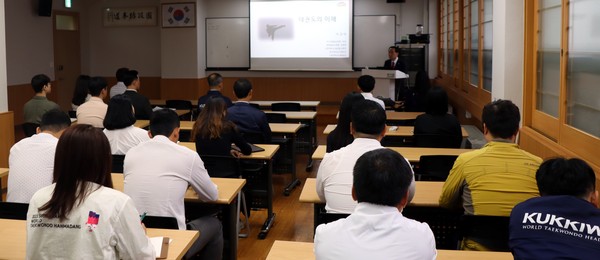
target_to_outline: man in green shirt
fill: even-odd
[[[25,123],[29,123],[40,124],[42,115],[48,111],[54,109],[60,109],[59,105],[47,99],[47,94],[51,93],[51,87],[50,78],[43,74],[38,74],[33,77],[31,81],[31,86],[35,92],[35,96],[24,105],[24,115]]]

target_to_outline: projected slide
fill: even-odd
[[[315,69],[319,70],[326,69],[340,70],[351,69],[351,20],[352,8],[350,0],[324,1],[256,1],[252,0],[250,4],[250,23],[251,65],[252,69],[291,69],[306,70]],[[288,62],[298,63],[290,68],[290,64],[280,64],[281,60],[270,60],[275,59],[284,59]],[[323,64],[323,59],[334,59]],[[266,58],[266,63],[260,60]],[[292,59],[301,59],[296,62]]]

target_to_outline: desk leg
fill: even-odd
[[[267,189],[267,205],[268,215],[266,220],[264,223],[258,236],[259,239],[264,239],[267,235],[275,220],[275,215],[273,211],[273,192],[272,171],[273,173],[272,166],[272,162],[270,159],[268,162]]]
[[[285,196],[289,196],[291,192],[295,187],[300,185],[300,181],[298,179],[296,175],[296,143],[297,139],[295,135],[294,136],[293,134],[291,143],[292,143],[291,151],[290,155],[292,159],[292,168],[291,175],[292,179],[290,183],[288,184],[284,190],[284,194]]]
[[[229,204],[227,208],[228,214],[228,220],[227,218],[228,226],[230,227],[227,234],[224,234],[229,242],[229,250],[224,255],[224,259],[229,259],[233,260],[237,259],[238,244],[239,224],[239,214],[240,212],[239,207],[240,203],[239,194],[237,195],[233,202]]]
[[[309,157],[308,162],[306,168],[306,172],[311,172],[313,167],[313,161],[311,157],[312,154],[318,145],[317,138],[317,129],[316,124],[317,126],[316,117],[314,120],[310,121],[310,137],[311,147],[309,150]]]

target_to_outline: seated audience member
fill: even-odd
[[[133,125],[136,121],[130,99],[126,95],[121,94],[115,96],[109,100],[108,109],[103,124],[104,128],[104,132],[111,146],[111,153],[115,155],[124,155],[133,147],[150,139],[147,131]]]
[[[365,98],[361,94],[353,93],[348,93],[344,98],[341,103],[338,117],[338,121],[336,126],[334,130],[327,136],[327,144],[326,151],[327,153],[332,152],[346,146],[351,143],[355,139],[352,135],[350,127],[351,121],[351,115],[353,104]]]
[[[223,79],[221,75],[217,73],[211,73],[207,78],[209,89],[205,96],[201,96],[198,100],[198,109],[201,110],[210,98],[218,97],[223,99],[229,109],[233,105],[232,101],[221,93],[223,86]]]
[[[486,105],[483,109],[482,117],[484,134],[485,138],[488,142],[484,147],[478,150],[461,154],[456,160],[443,187],[441,196],[439,200],[440,206],[448,208],[462,208],[467,215],[508,216],[515,205],[530,198],[538,196],[535,174],[542,160],[538,157],[520,149],[515,142],[519,129],[520,114],[517,106],[508,100],[497,100]],[[466,250],[484,250],[489,249],[477,242],[477,238],[467,238],[463,240],[462,248]]]
[[[137,70],[131,70],[127,72],[123,76],[124,84],[128,87],[124,94],[129,97],[134,108],[135,114],[136,119],[148,120],[152,114],[152,107],[150,103],[148,98],[138,93],[141,86],[141,83],[138,74]]]
[[[236,128],[235,124],[225,118],[227,111],[225,102],[220,98],[212,98],[208,100],[197,119],[193,127],[191,137],[195,141],[197,153],[201,156],[207,155],[228,156],[240,157],[240,153],[247,155],[251,154],[252,150],[249,144],[245,141]],[[231,147],[232,142],[241,150],[239,152]]]
[[[462,139],[462,133],[460,124],[457,118],[453,115],[448,113],[448,97],[444,89],[440,87],[434,87],[428,91],[426,101],[426,113],[418,116],[416,119],[414,126],[414,135],[435,135],[452,136],[460,140]]]
[[[316,187],[318,196],[321,200],[326,202],[325,210],[329,213],[343,213],[348,214],[352,213],[357,203],[353,200],[351,195],[353,178],[352,171],[357,159],[366,152],[382,148],[380,141],[385,134],[385,127],[386,115],[384,110],[376,103],[370,100],[361,100],[354,105],[352,109],[352,128],[354,139],[352,143],[340,149],[330,153],[326,153],[319,167],[316,180]],[[414,194],[414,184],[412,184],[409,202]]]
[[[418,71],[416,74],[415,79],[414,94],[412,98],[412,103],[408,99],[409,104],[406,104],[407,110],[410,111],[426,112],[427,106],[426,108],[427,102],[427,94],[431,88],[431,81],[427,71]]]
[[[7,196],[7,202],[28,203],[35,192],[41,188],[52,184],[55,152],[58,139],[65,129],[69,127],[71,123],[70,118],[63,112],[57,109],[53,109],[44,114],[40,125],[37,129],[37,134],[23,139],[11,147],[9,155],[9,164],[10,174],[8,175]]]
[[[66,130],[58,141],[54,169],[54,183],[37,191],[31,200],[27,216],[27,259],[155,259],[154,248],[146,235],[139,216],[131,198],[121,192],[112,189],[110,148],[105,136],[101,131],[89,125],[76,125]]]
[[[47,99],[47,94],[51,93],[51,85],[50,78],[43,74],[38,74],[33,77],[31,81],[31,85],[36,95],[24,105],[24,122],[29,123],[40,124],[42,115],[48,111],[54,109],[60,109],[60,107],[55,103]]]
[[[88,101],[91,97],[89,93],[89,86],[90,76],[86,75],[81,75],[77,78],[71,105],[73,111],[76,111],[79,106],[84,103]]]
[[[394,151],[386,149],[377,149],[367,152],[358,159],[353,170],[352,198],[359,202],[352,214],[346,218],[318,226],[315,232],[314,245],[314,252],[317,259],[436,259],[435,239],[432,231],[427,223],[422,223],[402,216],[402,210],[408,203],[409,190],[413,177],[411,167],[401,155]]]
[[[250,105],[249,102],[252,98],[253,94],[253,89],[251,83],[246,79],[238,79],[233,86],[234,93],[239,100],[227,109],[227,119],[235,123],[242,134],[259,134],[263,137],[260,143],[271,143],[271,130],[267,120],[266,114],[260,110]]]
[[[115,85],[110,88],[110,98],[111,98],[117,95],[122,94],[126,91],[127,87],[124,83],[124,79],[125,75],[129,70],[128,68],[122,67],[124,68],[119,68],[116,72],[116,76],[117,82]]]
[[[92,77],[89,82],[89,88],[91,96],[90,100],[81,105],[77,109],[77,124],[88,124],[93,126],[97,128],[103,128],[103,121],[107,111],[108,106],[104,103],[103,99],[107,96],[107,83],[105,79],[101,77]]]
[[[366,100],[371,100],[377,103],[385,110],[385,105],[383,101],[373,96],[372,92],[375,86],[375,78],[369,75],[362,75],[357,79],[358,86],[362,93],[361,93]]]
[[[596,178],[594,171],[590,166],[580,159],[573,159],[555,158],[542,163],[536,174],[537,184],[541,197],[533,198],[516,205],[512,211],[510,219],[510,232],[509,245],[515,259],[597,259],[600,255],[600,248],[597,244],[600,240],[600,211],[597,207],[598,199],[598,193],[595,188]]]
[[[149,126],[152,139],[142,143],[130,149],[125,157],[124,166],[124,192],[131,197],[138,210],[152,216],[176,217],[180,231],[186,229],[186,224],[197,230],[202,234],[186,254],[185,259],[190,259],[200,252],[200,259],[221,259],[223,246],[221,223],[215,216],[205,216],[186,223],[186,217],[184,205],[184,199],[188,186],[192,187],[202,201],[215,201],[218,197],[217,187],[211,180],[198,154],[183,146],[177,144],[180,128],[179,118],[175,112],[169,109],[162,109],[154,112]]]

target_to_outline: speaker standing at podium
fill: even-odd
[[[384,69],[389,70],[398,70],[406,74],[406,66],[404,62],[400,60],[398,56],[399,54],[400,48],[395,46],[390,46],[388,49],[388,55],[389,59],[385,61],[384,65]],[[395,79],[395,101],[404,101],[405,99],[404,95],[405,79]]]

